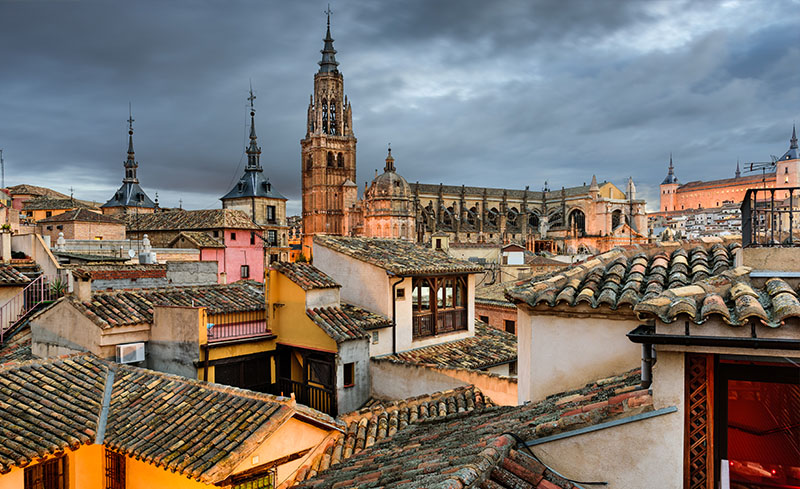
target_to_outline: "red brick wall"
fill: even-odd
[[[514,329],[515,335],[517,330],[517,312],[516,307],[510,304],[506,307],[486,304],[476,301],[475,304],[475,315],[476,319],[481,319],[482,316],[488,317],[488,324],[496,329],[505,330],[505,321],[507,320],[514,321],[515,328]]]

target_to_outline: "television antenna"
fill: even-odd
[[[0,149],[0,188],[5,188],[4,171],[3,149]]]
[[[762,183],[766,189],[766,178],[765,176],[768,170],[771,172],[775,171],[778,159],[775,155],[771,155],[771,161],[767,162],[752,162],[744,164],[744,173],[756,173],[760,171],[762,174]]]

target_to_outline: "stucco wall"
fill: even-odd
[[[271,314],[269,326],[278,337],[278,342],[288,345],[319,349],[330,352],[336,352],[338,348],[336,342],[309,318],[306,312],[306,292],[296,284],[275,270],[271,270],[270,275],[269,310]],[[283,304],[276,308],[274,304]]]
[[[32,344],[31,349],[33,355],[41,358],[54,357],[62,355],[88,351],[96,355],[100,355],[100,341],[101,329],[73,307],[67,300],[62,300],[48,310],[33,318],[30,323]]]
[[[392,309],[391,300],[391,283],[396,281],[387,276],[386,271],[378,267],[334,251],[320,244],[315,244],[314,249],[314,266],[329,275],[338,283],[342,285],[340,293],[341,300],[367,309],[391,318]],[[405,292],[410,295],[410,288]]]
[[[171,262],[166,262],[167,268],[167,279],[171,285],[208,285],[217,283],[217,266],[214,262],[200,261],[181,261]]]
[[[150,330],[150,338],[146,347],[146,363],[148,368],[159,371],[192,378],[198,373],[194,363],[200,359],[199,346],[201,342],[205,343],[205,332],[200,329],[205,327],[206,308],[171,306],[155,306],[153,323]]]
[[[305,291],[306,299],[306,309],[340,306],[340,293],[339,288],[328,288],[324,289],[314,289]]]
[[[474,385],[495,402],[500,405],[517,405],[517,384],[516,379],[500,376],[486,372],[449,368],[426,367],[414,365],[398,364],[383,360],[373,360],[369,363],[372,380],[372,395],[377,398],[392,399],[402,399],[441,391],[467,385]]]
[[[337,357],[336,378],[338,405],[338,412],[343,413],[353,411],[359,408],[369,399],[371,392],[369,349],[369,341],[363,339],[343,342],[339,344],[339,353]],[[350,387],[344,387],[344,365],[348,363],[354,363],[354,385]]]
[[[68,482],[68,489],[104,489],[104,476],[103,465],[104,447],[100,445],[81,445],[76,451],[68,450],[64,453],[67,458]],[[24,468],[14,468],[9,473],[0,475],[0,489],[24,489]],[[43,460],[38,460],[30,466],[52,459],[56,457],[47,457]],[[137,476],[135,472],[128,475],[129,480]]]
[[[615,320],[596,317],[568,317],[544,315],[532,315],[524,310],[518,309],[518,342],[519,402],[540,400],[551,394],[579,388],[596,379],[615,375],[639,366],[641,362],[641,346],[628,340],[626,334],[640,323],[629,320]]]

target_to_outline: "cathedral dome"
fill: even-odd
[[[386,159],[386,165],[383,173],[375,177],[370,187],[367,191],[368,196],[373,199],[392,198],[407,199],[411,199],[411,193],[410,186],[404,178],[396,172],[394,165],[394,159],[391,154],[391,149],[389,149],[389,153]]]

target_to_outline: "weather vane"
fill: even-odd
[[[132,131],[132,125],[134,121],[134,120],[132,117],[132,107],[130,101],[129,103],[129,119],[127,120],[129,123],[129,130]]]
[[[254,111],[254,103],[253,103],[256,98],[256,97],[253,92],[252,85],[252,81],[251,79],[250,84],[249,96],[247,99],[250,103],[251,112],[252,111]]]
[[[323,12],[323,13],[327,14],[328,20],[328,27],[330,24],[330,17],[332,13],[331,8],[330,10],[330,5],[328,2],[328,5],[327,10]]]

